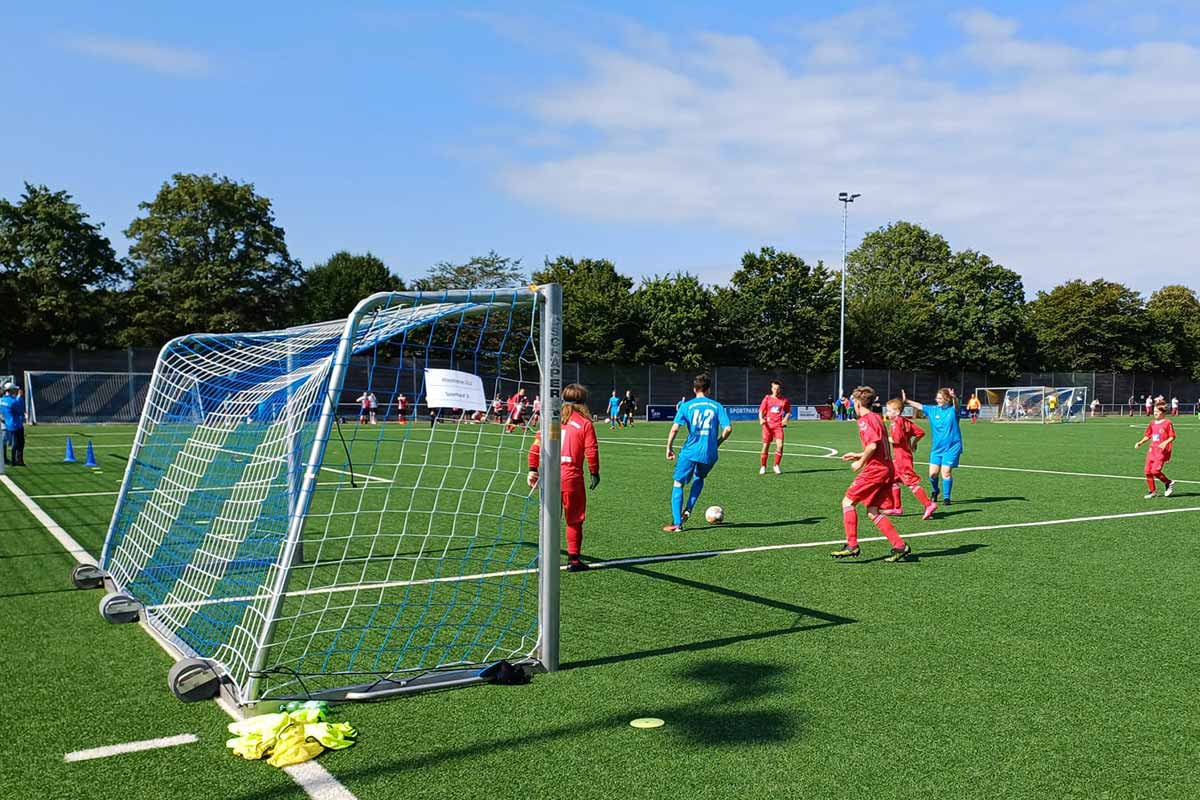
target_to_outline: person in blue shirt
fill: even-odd
[[[608,419],[611,429],[615,431],[620,413],[621,401],[615,389],[608,401]]]
[[[959,424],[958,401],[953,388],[943,388],[938,390],[936,397],[936,405],[924,404],[908,399],[905,392],[901,391],[902,400],[909,406],[924,413],[929,420],[932,432],[932,442],[929,458],[930,465],[929,480],[931,487],[931,501],[939,502],[939,474],[941,479],[942,505],[950,506],[953,483],[952,470],[958,466],[963,448],[963,442]]]
[[[675,462],[671,500],[672,523],[663,527],[664,532],[679,532],[696,504],[707,476],[718,459],[718,447],[731,436],[732,428],[728,413],[722,405],[707,396],[712,384],[708,375],[699,375],[693,382],[694,398],[680,405],[669,433],[666,445],[666,460]],[[681,427],[686,427],[688,435],[677,460],[673,447],[676,436]],[[686,508],[683,504],[683,487],[691,483]]]
[[[25,448],[25,405],[23,399],[19,397],[19,390],[15,384],[9,382],[3,387],[4,396],[0,398],[0,417],[3,421],[5,429],[4,440],[4,463],[16,466],[26,466],[22,455]],[[8,454],[11,447],[11,460]]]

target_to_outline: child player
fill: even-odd
[[[972,394],[968,400],[967,407],[972,424],[977,423],[980,414],[981,404],[980,399],[974,394]]]
[[[760,475],[765,474],[770,443],[774,440],[775,450],[773,473],[781,474],[780,466],[784,443],[784,433],[791,410],[790,404],[787,398],[782,396],[780,381],[772,380],[770,386],[770,391],[761,401],[759,411],[759,422],[762,427],[762,447],[760,457]]]
[[[712,383],[707,375],[699,375],[693,381],[694,398],[682,404],[677,412],[666,443],[666,461],[677,461],[674,471],[671,504],[672,523],[662,527],[665,532],[679,532],[693,509],[703,488],[704,481],[718,459],[718,448],[732,433],[730,418],[725,408],[707,395]],[[681,426],[688,428],[688,436],[677,460],[673,448],[675,438]],[[686,507],[683,507],[683,487],[690,482],[691,486]]]
[[[963,442],[958,417],[957,400],[953,388],[938,389],[935,406],[907,399],[906,393],[901,389],[901,398],[907,405],[925,413],[930,422],[932,433],[932,443],[930,457],[929,481],[931,486],[931,499],[936,503],[939,498],[939,473],[942,480],[942,497],[945,505],[951,505],[952,479],[952,469],[958,467],[963,448]]]
[[[890,502],[895,475],[890,444],[882,418],[870,410],[877,393],[869,386],[859,386],[851,395],[857,417],[860,440],[864,448],[862,452],[842,454],[842,460],[852,462],[851,467],[857,474],[842,500],[843,521],[847,539],[846,546],[830,554],[835,558],[857,557],[861,553],[857,541],[857,503],[866,506],[869,519],[884,535],[892,545],[892,553],[883,560],[893,563],[904,560],[912,550],[899,535],[891,521],[879,511]]]
[[[523,420],[525,408],[525,389],[522,387],[508,399],[507,406],[509,416],[506,428],[506,433],[511,432],[516,428],[525,425]]]
[[[1161,481],[1165,487],[1164,496],[1169,497],[1173,494],[1174,484],[1163,472],[1164,465],[1171,459],[1175,432],[1172,421],[1167,417],[1167,404],[1160,400],[1154,407],[1153,418],[1147,427],[1142,438],[1135,445],[1135,449],[1147,442],[1151,443],[1146,456],[1144,471],[1149,491],[1144,498],[1149,499],[1157,497],[1155,479]]]
[[[600,481],[600,470],[597,440],[587,403],[587,390],[579,384],[569,384],[562,391],[561,446],[560,458],[561,494],[567,542],[569,572],[585,571],[589,568],[581,559],[583,524],[586,518],[586,494],[584,490],[583,470],[585,459],[590,473],[590,489],[596,489]],[[538,485],[540,458],[540,433],[535,439],[528,457],[529,471],[527,482],[531,488]]]
[[[608,421],[612,430],[616,429],[620,413],[621,401],[616,390],[613,391],[608,401]]]
[[[903,402],[899,399],[890,399],[886,406],[885,413],[891,425],[889,438],[891,442],[895,475],[890,506],[883,511],[887,514],[899,516],[902,512],[901,483],[907,485],[915,497],[924,507],[923,519],[928,520],[937,509],[937,504],[932,502],[920,485],[920,480],[913,467],[913,454],[920,439],[924,437],[924,431],[910,420],[902,416]]]

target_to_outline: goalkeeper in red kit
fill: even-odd
[[[925,436],[925,432],[909,419],[902,416],[903,402],[899,399],[888,400],[885,410],[886,416],[891,425],[890,431],[894,468],[896,480],[893,484],[891,503],[883,512],[890,515],[902,515],[901,483],[907,486],[924,508],[923,520],[928,520],[939,507],[932,501],[920,485],[921,479],[915,472],[913,465],[913,453],[919,440]]]
[[[569,384],[562,391],[561,448],[560,456],[561,494],[567,542],[569,572],[585,571],[589,567],[581,559],[583,524],[586,518],[586,498],[583,467],[586,461],[590,475],[590,488],[594,490],[600,483],[600,469],[597,440],[587,403],[587,390],[579,384]],[[541,450],[539,434],[531,447],[528,460],[529,468],[528,483],[531,488],[538,485]]]
[[[902,561],[913,552],[900,536],[891,521],[881,513],[880,508],[889,504],[895,475],[889,438],[882,419],[870,409],[877,396],[872,387],[860,386],[852,394],[863,451],[843,454],[841,460],[852,462],[851,467],[857,474],[842,500],[843,520],[847,545],[831,554],[835,558],[857,557],[861,553],[858,545],[856,505],[865,505],[870,521],[884,534],[892,546],[892,552],[883,560],[893,563]]]
[[[769,448],[772,440],[775,444],[775,451],[773,471],[776,475],[781,473],[780,466],[784,443],[784,433],[791,410],[789,400],[782,395],[780,382],[772,380],[770,386],[770,392],[761,401],[759,411],[759,421],[762,428],[762,444],[759,475],[765,474]]]

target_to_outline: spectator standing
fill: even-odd
[[[23,457],[25,446],[25,403],[16,384],[9,382],[3,386],[3,397],[0,397],[0,416],[5,426],[4,441],[4,463],[22,467],[26,466]]]

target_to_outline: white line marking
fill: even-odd
[[[609,560],[589,562],[589,566],[596,569],[630,564],[649,563],[706,558],[720,556],[839,545],[844,543],[844,539],[822,541],[777,544]],[[286,592],[285,597],[309,596],[457,582],[524,575],[536,573],[536,568],[528,568],[458,576],[379,582],[367,584],[322,587]],[[1189,512],[1200,512],[1200,506],[1083,517],[955,528],[902,534],[903,538],[919,538],[960,533],[1049,526]],[[147,610],[190,608],[233,602],[249,602],[268,599],[267,596],[241,596],[146,606]],[[885,541],[885,536],[860,537],[859,541]],[[563,565],[559,568],[565,570],[567,565]]]
[[[97,563],[92,555],[85,550],[69,533],[56,522],[35,502],[7,475],[0,475],[0,480],[16,498],[59,543],[79,563],[93,566]]]
[[[65,762],[75,762],[103,758],[130,753],[171,747],[194,743],[199,740],[197,736],[189,733],[173,736],[100,747],[68,753],[64,757]]]
[[[355,796],[320,764],[313,760],[302,764],[288,767],[284,770],[307,795],[314,800],[358,800]],[[94,558],[84,550],[6,475],[0,475],[0,480],[64,547],[77,562],[96,565]],[[183,656],[146,623],[144,619],[139,624],[174,662]],[[235,721],[243,718],[240,712],[222,699],[218,699],[218,706]]]

